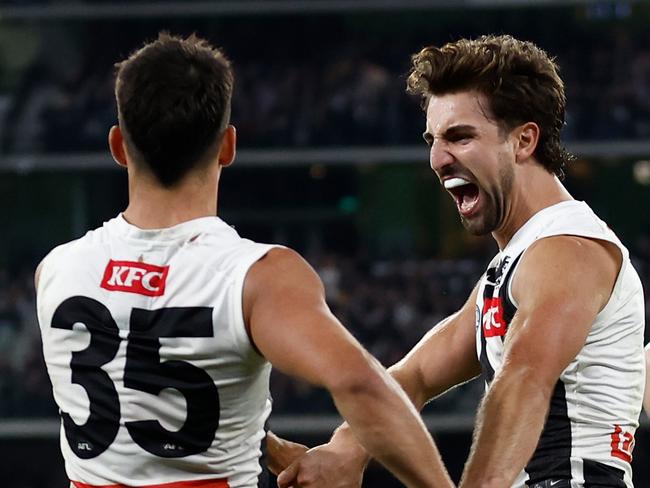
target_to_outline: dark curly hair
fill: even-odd
[[[474,40],[464,39],[446,44],[440,48],[434,46],[426,47],[412,57],[412,67],[407,80],[407,93],[422,96],[425,108],[431,96],[470,90],[475,90],[487,97],[491,114],[502,129],[509,130],[530,120],[540,127],[540,136],[535,155],[539,162],[550,172],[563,179],[566,164],[574,158],[561,144],[560,134],[565,121],[566,100],[563,83],[558,73],[558,66],[543,50],[530,42],[518,40],[508,35],[487,35]]]
[[[162,32],[156,40],[147,44],[116,65],[117,71],[115,88],[120,126],[137,162],[146,165],[164,187],[173,187],[192,169],[210,160],[210,155],[215,154],[230,118],[233,75],[230,63],[224,55],[206,41],[194,35],[184,38]]]

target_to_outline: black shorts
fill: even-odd
[[[549,479],[529,485],[529,488],[570,488],[570,480],[564,479]]]

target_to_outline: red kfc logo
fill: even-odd
[[[139,294],[149,296],[160,296],[164,294],[166,280],[169,268],[169,266],[159,266],[148,264],[142,262],[124,261],[118,261],[110,260],[105,270],[101,285],[102,288],[112,291],[120,291]]]
[[[484,299],[482,318],[482,325],[485,338],[486,337],[505,336],[507,329],[507,324],[503,317],[503,309],[500,297],[490,297]]]

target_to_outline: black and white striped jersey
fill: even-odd
[[[519,488],[549,479],[568,479],[572,488],[599,486],[611,488],[633,488],[631,462],[635,434],[641,409],[645,374],[643,347],[644,321],[644,300],[641,282],[630,261],[628,252],[615,235],[584,202],[566,201],[544,209],[533,216],[513,237],[507,245],[491,262],[479,285],[476,308],[476,333],[477,351],[487,389],[501,367],[505,340],[509,325],[518,308],[511,292],[511,285],[519,263],[527,248],[538,239],[558,235],[572,235],[612,242],[622,251],[623,263],[609,301],[595,319],[584,346],[577,356],[562,373],[555,387],[548,416],[538,445],[530,461],[512,486]]]

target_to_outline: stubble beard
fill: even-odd
[[[469,233],[475,236],[481,236],[489,234],[498,229],[502,224],[505,216],[506,202],[511,193],[514,180],[514,173],[512,168],[507,165],[503,165],[499,172],[499,182],[488,189],[477,183],[483,207],[477,215],[469,219],[466,218],[461,215],[461,223]]]

